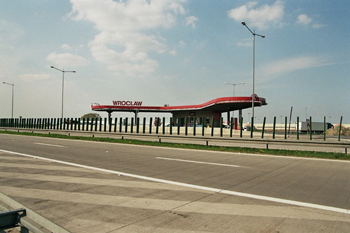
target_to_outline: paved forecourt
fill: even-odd
[[[90,151],[94,149],[96,167],[83,161],[92,159],[87,151],[82,150],[86,157],[81,157],[81,163],[69,161],[63,157],[49,160],[43,158],[58,151],[66,153],[67,158],[72,157],[78,158],[80,154],[73,148],[77,146],[65,140],[54,140],[41,139],[32,141],[27,150],[31,153],[23,153],[22,146],[25,142],[16,151],[0,142],[0,191],[11,198],[71,232],[234,232],[311,232],[347,232],[350,228],[350,218],[345,209],[334,200],[334,206],[314,205],[303,202],[292,202],[256,195],[240,195],[231,189],[221,189],[213,186],[197,185],[205,182],[183,182],[166,179],[160,179],[161,167],[166,167],[172,175],[181,174],[191,176],[190,171],[197,172],[208,178],[200,169],[196,171],[197,167],[203,167],[208,173],[224,169],[235,171],[240,168],[233,164],[223,167],[216,161],[199,163],[194,161],[181,161],[180,156],[189,153],[183,150],[163,149],[160,155],[158,149],[154,148],[152,153],[159,158],[148,162],[156,163],[159,169],[145,170],[143,175],[137,172],[144,164],[148,164],[146,159],[139,163],[143,155],[149,154],[149,148],[137,146],[119,145],[106,148],[105,143],[83,143]],[[128,173],[102,165],[109,160],[117,163],[116,159],[110,156],[117,156],[121,165],[127,167]],[[227,157],[221,153],[215,153],[223,166]],[[258,157],[254,159],[263,167],[271,158],[264,160]],[[134,166],[130,165],[120,157],[130,157]],[[275,170],[281,169],[279,162],[275,162]],[[21,142],[16,136],[6,139]],[[207,159],[207,154],[199,154],[196,160],[200,157]],[[242,181],[241,191],[249,183]],[[231,173],[233,179],[240,180]],[[192,177],[201,177],[192,173]],[[259,188],[259,184],[255,184],[255,188]],[[304,196],[311,196],[305,192]],[[187,164],[186,170],[183,164]],[[254,193],[254,187],[250,187]],[[310,187],[311,191],[316,187]],[[344,167],[349,165],[344,163]]]

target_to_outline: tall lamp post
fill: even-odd
[[[11,118],[13,118],[13,114],[14,104],[14,84],[9,83],[5,82],[2,83],[8,85],[12,86],[12,105]]]
[[[235,96],[235,86],[237,85],[246,84],[244,82],[236,83],[231,83],[225,82],[225,84],[230,85],[234,86],[233,87],[233,96]]]
[[[254,107],[255,91],[255,36],[260,36],[262,38],[266,38],[264,37],[266,36],[255,33],[255,30],[253,31],[248,27],[244,21],[241,21],[242,25],[246,27],[251,33],[253,36],[253,86],[252,103],[252,119],[254,119]]]
[[[62,77],[62,104],[61,117],[63,120],[63,114],[64,98],[64,74],[67,72],[76,73],[76,71],[65,71],[64,69],[62,70],[57,68],[53,66],[51,66],[51,68],[55,69],[61,72],[62,72],[63,76]]]

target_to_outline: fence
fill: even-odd
[[[220,118],[220,127],[214,127],[214,117],[209,120],[210,124],[196,124],[196,117],[191,118],[193,123],[189,123],[189,118],[186,116],[184,126],[180,126],[180,117],[173,120],[170,116],[170,123],[167,127],[165,123],[161,124],[160,123],[161,118],[154,118],[154,124],[152,124],[153,117],[149,119],[147,124],[145,116],[140,123],[140,118],[131,118],[130,123],[128,117],[124,118],[118,118],[100,119],[90,118],[84,119],[76,118],[4,118],[0,119],[0,127],[13,128],[57,130],[68,130],[110,132],[144,134],[148,133],[177,135],[210,136],[212,137],[218,135],[221,137],[226,136],[233,137],[234,134],[240,137],[249,132],[243,132],[245,126],[250,132],[250,139],[257,135],[263,139],[265,136],[267,131],[266,126],[266,117],[264,117],[262,127],[261,129],[256,129],[253,119],[251,119],[251,124],[244,126],[243,123],[243,118],[240,118],[238,130],[234,130],[232,123],[228,128],[223,126],[223,117]],[[284,129],[283,132],[276,133],[276,116],[273,119],[272,131],[270,134],[274,140],[277,134],[287,139],[290,133],[290,122],[287,124],[287,117],[285,117]],[[312,129],[312,117],[309,118],[310,128],[307,137],[312,141],[314,133]],[[327,128],[326,117],[324,117],[324,121],[323,140],[326,140],[326,132]],[[338,136],[338,141],[340,141],[342,128],[342,116],[340,120]],[[299,131],[299,127],[296,127],[295,134],[298,141],[302,132]],[[201,117],[200,122],[206,122],[204,117]],[[297,117],[297,125],[299,125],[299,117]],[[161,122],[165,122],[165,117],[163,117]],[[234,122],[232,117],[230,122]]]

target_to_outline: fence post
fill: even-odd
[[[241,117],[240,120],[240,138],[242,138],[243,134],[243,130],[242,132],[243,128],[243,117]]]
[[[215,135],[214,134],[214,122],[215,118],[213,116],[212,118],[211,131],[211,136]]]
[[[285,132],[284,139],[287,139],[287,115],[285,118]]]
[[[297,140],[299,140],[299,115],[297,118]]]
[[[251,120],[251,133],[250,138],[254,138],[253,137],[254,128],[253,130],[254,127],[254,118],[252,115]]]
[[[159,117],[154,118],[156,119],[156,134],[160,133],[159,132],[160,117],[159,119]]]
[[[153,133],[152,132],[152,117],[150,117],[149,131],[149,134]]]
[[[196,117],[193,117],[193,136],[196,136]]]
[[[128,129],[128,117],[126,117],[125,120],[125,133],[127,133]]]
[[[170,117],[170,125],[169,123],[170,131],[170,135],[172,135],[172,131],[173,119],[174,118]]]
[[[177,135],[180,135],[180,119],[178,116],[177,121]]]
[[[324,142],[326,139],[326,131],[327,129],[326,124],[327,126],[326,120],[326,116],[324,116]]]
[[[165,134],[165,117],[163,117],[162,126],[162,132],[163,130],[162,134]]]
[[[139,132],[139,117],[137,117],[136,120],[136,129],[138,135]]]
[[[145,134],[146,121],[146,117],[144,117],[143,120],[143,134]]]
[[[310,140],[312,140],[312,118],[310,115],[310,121],[309,119],[310,127]]]
[[[205,125],[206,121],[205,123],[206,118],[204,117],[202,117],[202,136],[204,136],[204,131]]]
[[[187,137],[188,133],[188,117],[186,117],[185,120],[185,134]]]
[[[132,116],[131,121],[131,130],[130,128],[131,133],[133,133],[133,129],[134,119]]]
[[[232,135],[233,129],[233,120],[234,120],[232,116],[230,119],[231,124],[230,125],[230,137],[234,136]]]
[[[223,137],[223,117],[220,117],[220,137]]]
[[[343,117],[341,116],[339,128],[338,139],[339,142],[340,140],[341,134],[342,120]]]
[[[275,139],[275,135],[276,121],[276,116],[274,117],[273,126],[273,139]]]
[[[262,134],[262,138],[264,138],[265,125],[266,121],[266,117],[264,117],[263,122]]]

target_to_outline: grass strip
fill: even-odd
[[[138,145],[151,146],[164,147],[179,148],[188,149],[205,150],[227,152],[244,153],[259,154],[263,154],[285,156],[303,157],[316,158],[331,159],[344,160],[350,160],[350,156],[346,155],[345,153],[329,152],[308,151],[300,150],[293,150],[271,149],[263,149],[243,147],[232,147],[222,146],[208,145],[210,146],[194,144],[176,143],[163,142],[149,141],[138,140],[132,139],[119,139],[104,137],[95,137],[73,136],[66,135],[60,134],[51,134],[36,133],[24,132],[6,131],[0,130],[0,133],[5,134],[12,134],[28,136],[46,137],[53,138],[93,141],[102,142],[117,143]]]

